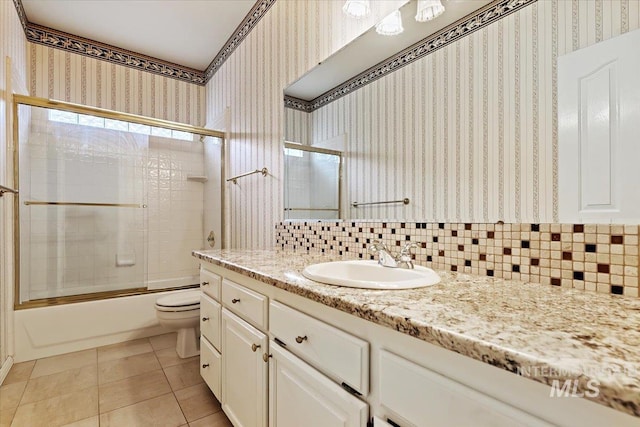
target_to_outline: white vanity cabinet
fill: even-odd
[[[222,368],[222,407],[225,412],[235,427],[265,427],[267,423],[267,406],[268,364],[263,360],[263,355],[269,343],[266,335],[225,308],[222,309],[222,347],[223,351]]]
[[[521,426],[545,426],[549,425],[595,427],[614,425],[618,427],[640,427],[640,419],[581,398],[551,398],[548,386],[385,327],[218,266],[203,263],[202,267],[209,272],[210,284],[203,288],[211,296],[220,291],[214,300],[221,305],[221,329],[210,325],[204,328],[201,350],[202,376],[221,402],[223,409],[235,427],[334,427],[365,427],[369,423],[376,427]],[[220,331],[220,348],[214,346],[216,329]],[[215,312],[216,306],[209,298],[204,305]]]
[[[366,427],[368,418],[368,405],[354,396],[276,343],[272,342],[270,347],[271,353],[269,392],[269,427]]]

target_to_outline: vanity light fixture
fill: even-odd
[[[419,0],[417,6],[417,12],[415,17],[416,21],[421,22],[426,22],[436,18],[442,14],[445,10],[445,9],[440,0]]]
[[[347,0],[342,9],[345,14],[351,17],[358,19],[362,18],[366,16],[370,13],[370,4],[369,0]]]
[[[378,34],[391,36],[401,34],[404,30],[402,23],[402,18],[399,10],[396,10],[386,17],[376,25],[376,31]]]

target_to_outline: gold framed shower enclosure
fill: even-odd
[[[224,157],[225,135],[223,131],[207,129],[202,127],[160,119],[61,101],[22,95],[13,94],[11,107],[13,119],[13,186],[16,190],[20,190],[19,149],[20,124],[19,119],[19,105],[45,108],[115,120],[195,134],[204,137],[212,137],[219,138],[222,143],[222,155]],[[97,203],[47,202],[21,201],[19,191],[14,195],[13,210],[14,246],[14,310],[59,305],[71,303],[130,296],[168,291],[170,289],[149,289],[145,287],[140,287],[116,290],[37,299],[21,302],[20,293],[20,271],[21,267],[20,238],[20,203],[39,205],[69,205],[115,207],[120,204]],[[124,205],[120,207],[141,208],[146,208],[146,205]],[[171,288],[171,289],[190,288],[196,285]],[[221,228],[224,231],[224,217]],[[220,202],[224,204],[224,196]],[[224,213],[224,206],[220,207]]]

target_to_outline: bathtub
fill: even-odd
[[[169,332],[157,323],[154,305],[156,298],[183,290],[170,291],[54,306],[18,310],[14,312],[15,363],[82,350],[129,340],[157,335]]]

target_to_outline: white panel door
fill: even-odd
[[[363,427],[367,426],[368,410],[368,405],[352,395],[286,350],[272,342],[270,348],[272,353],[270,375],[270,392],[269,396],[270,406],[270,427]]]
[[[267,336],[223,307],[222,318],[222,347],[223,351],[222,364],[222,408],[235,427],[262,427],[267,425],[267,398],[268,364],[264,362],[263,355],[267,350],[268,341]]]
[[[640,160],[640,86],[637,81],[640,70],[640,29],[562,56],[558,59],[559,155],[559,213],[561,222],[611,222],[640,223],[640,171],[638,164]]]

